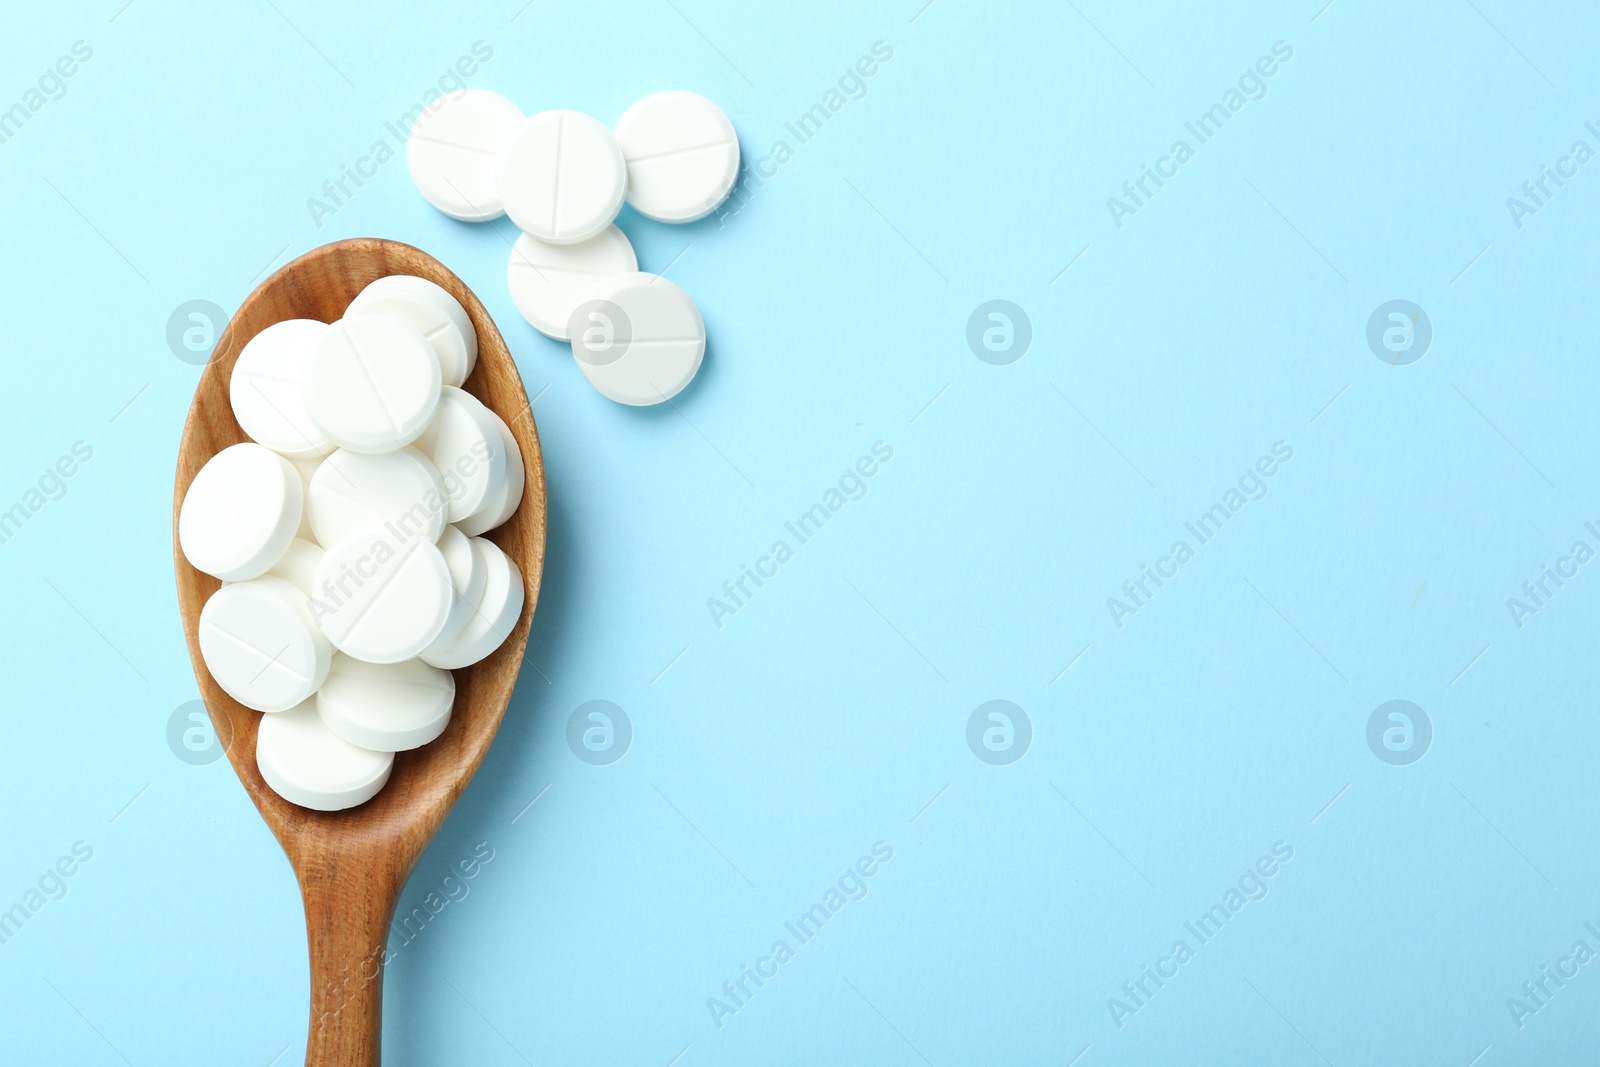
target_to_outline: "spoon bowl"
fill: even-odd
[[[283,266],[248,296],[224,330],[204,371],[186,421],[177,463],[174,509],[174,541],[178,602],[196,678],[219,740],[245,789],[288,855],[305,903],[311,972],[307,1067],[367,1067],[380,1063],[381,989],[388,930],[400,892],[430,840],[480,764],[501,722],[519,671],[540,583],[546,534],[546,494],[539,441],[527,396],[509,350],[483,305],[461,280],[431,256],[407,244],[363,237],[322,246]],[[211,677],[198,650],[198,620],[203,605],[222,583],[191,566],[177,547],[177,514],[190,483],[207,460],[224,448],[248,440],[234,417],[228,393],[233,367],[244,345],[266,326],[291,317],[334,322],[366,284],[393,273],[415,275],[438,283],[463,304],[478,335],[479,359],[464,387],[503,419],[515,438],[528,473],[522,503],[507,523],[486,535],[517,564],[526,585],[525,605],[513,631],[500,648],[479,663],[454,671],[456,694],[451,720],[443,735],[419,749],[397,753],[390,779],[376,797],[353,809],[325,813],[301,808],[276,795],[260,776],[254,755],[260,714],[232,700]]]

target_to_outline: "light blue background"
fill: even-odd
[[[79,39],[95,54],[0,151],[4,218],[0,507],[10,506],[77,440],[94,456],[0,551],[6,708],[0,740],[0,909],[81,839],[95,855],[0,951],[0,1059],[26,1064],[290,1064],[303,1056],[307,990],[301,907],[288,865],[224,761],[191,767],[167,748],[167,717],[196,693],[172,592],[169,495],[180,426],[200,372],[166,346],[168,315],[193,298],[234,309],[268,270],[325,241],[378,234],[428,249],[476,289],[508,337],[535,405],[550,489],[549,553],[525,671],[496,745],[406,890],[407,912],[482,841],[496,856],[387,970],[386,1063],[1487,1064],[1577,1062],[1595,1043],[1600,963],[1590,963],[1519,1029],[1505,1003],[1597,924],[1595,656],[1600,574],[1592,563],[1519,629],[1505,603],[1600,519],[1592,311],[1600,163],[1592,163],[1518,229],[1504,203],[1600,119],[1595,12],[1580,4],[1310,2],[1213,5],[821,3],[779,11],[705,0],[464,5],[106,2],[11,9],[0,44],[0,108],[14,103]],[[427,208],[396,158],[319,228],[305,205],[480,40],[494,53],[468,83],[610,121],[647,91],[693,88],[725,107],[754,163],[879,40],[894,57],[732,217],[673,228],[623,213],[644,269],[665,270],[700,302],[712,340],[701,377],[671,408],[623,410],[587,387],[566,352],[519,320],[504,286],[511,224],[459,225]],[[1295,458],[1121,630],[1105,604],[1279,440]],[[895,456],[738,614],[714,626],[705,603],[880,440]],[[852,902],[719,1029],[706,1005],[879,840],[895,853]],[[1279,840],[1295,858],[1120,1029],[1107,1005]],[[616,701],[633,722],[632,748],[609,767],[580,762],[565,742],[568,715],[591,698]],[[1435,341],[1413,366],[1381,363],[1364,340],[1372,309],[1400,297],[1427,310]],[[1396,697],[1425,708],[1435,737],[1421,762],[1391,767],[1366,747],[1368,715]],[[972,309],[999,297],[1026,309],[1033,346],[1009,367],[980,362],[963,339]],[[992,767],[967,748],[967,717],[990,698],[1025,708],[1034,738],[1020,762]],[[1294,55],[1208,145],[1184,129],[1280,39]],[[1182,136],[1197,154],[1119,230],[1105,201]]]

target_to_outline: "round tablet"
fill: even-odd
[[[428,340],[412,326],[385,315],[352,314],[331,325],[311,359],[305,390],[307,409],[314,423],[337,446],[362,453],[382,453],[408,445],[426,428],[436,410],[442,382],[440,362]]]
[[[489,411],[490,416],[494,419],[500,440],[500,448],[506,459],[506,476],[499,488],[490,494],[481,510],[456,523],[457,528],[470,536],[477,536],[507,522],[521,502],[526,480],[526,468],[517,443],[504,421],[495,412]]]
[[[354,807],[374,797],[389,779],[394,759],[393,752],[379,752],[353,745],[334,734],[320,718],[314,700],[308,700],[292,709],[261,719],[256,740],[257,768],[271,789],[289,802],[314,810],[333,811]]]
[[[552,244],[580,243],[598,234],[614,221],[625,199],[628,171],[621,150],[610,130],[593,117],[571,110],[551,110],[525,118],[504,148],[497,165],[497,185],[507,215],[524,231]]]
[[[416,448],[429,458],[438,471],[448,499],[448,517],[451,522],[459,521],[479,510],[505,479],[507,462],[493,415],[478,399],[460,389],[445,386],[434,421],[418,440]]]
[[[412,179],[427,202],[455,219],[471,222],[488,221],[505,214],[495,181],[496,162],[502,146],[524,119],[522,111],[508,99],[485,89],[466,89],[437,101],[413,126],[407,144],[407,160]]]
[[[695,221],[710,214],[727,199],[737,180],[741,154],[734,127],[718,106],[695,92],[657,92],[636,102],[619,118],[613,131],[626,159],[628,174],[627,202],[643,215],[661,222],[680,223]]]
[[[473,550],[471,538],[454,526],[448,526],[439,542],[438,546],[449,570],[455,595],[451,613],[436,643],[443,643],[459,633],[475,610],[486,582],[487,572],[479,553]]]
[[[332,450],[330,440],[312,421],[306,409],[304,387],[310,359],[329,328],[327,324],[311,319],[289,319],[270,325],[247,342],[236,361],[230,381],[230,403],[240,426],[251,439],[287,457],[318,456]]]
[[[525,602],[525,591],[519,569],[496,545],[482,538],[473,538],[472,543],[486,571],[485,587],[466,625],[458,634],[427,649],[421,657],[425,662],[444,669],[457,669],[479,662],[500,647],[516,626]]]
[[[314,455],[307,457],[296,457],[288,459],[298,473],[303,495],[307,493],[312,478],[324,459],[324,455]],[[308,499],[306,504],[302,509],[300,523],[295,537],[311,541],[317,540],[310,524],[310,509]],[[329,450],[334,449],[330,443]]]
[[[313,595],[315,575],[324,550],[311,541],[297,537],[267,572],[266,576],[280,578],[287,582],[306,597]]]
[[[240,443],[219,451],[199,470],[185,495],[178,519],[178,539],[185,558],[196,568],[225,581],[243,581],[262,575],[285,551],[299,527],[303,503],[298,474],[288,461],[258,443]]]
[[[454,592],[448,567],[435,543],[420,536],[396,537],[387,527],[370,527],[355,531],[327,547],[318,569],[311,611],[317,624],[339,651],[371,663],[395,663],[413,658],[437,640],[452,611]]]
[[[327,680],[315,697],[316,708],[326,726],[339,738],[363,748],[389,753],[417,748],[437,738],[449,723],[455,691],[453,675],[416,659],[393,664],[370,664],[336,652]]]
[[[564,245],[550,244],[525,233],[515,242],[508,266],[508,282],[513,302],[526,321],[547,336],[557,340],[568,340],[568,324],[573,311],[590,296],[600,283],[618,275],[638,271],[636,254],[625,234],[613,224],[585,242]]]
[[[702,362],[706,342],[705,325],[695,302],[680,288],[666,279],[645,272],[620,276],[602,284],[574,314],[570,328],[572,349],[580,370],[595,388],[615,402],[637,406],[656,404],[675,396],[693,379]]]
[[[370,313],[389,315],[415,328],[427,338],[439,359],[443,385],[460,386],[472,371],[477,358],[477,337],[467,312],[456,298],[441,286],[420,277],[397,275],[377,279],[366,287],[349,305],[346,315]]]
[[[448,504],[443,480],[431,461],[414,446],[376,455],[338,450],[319,466],[306,492],[306,506],[317,542],[326,547],[359,529],[374,526],[392,526],[397,535],[421,534],[426,540],[436,541],[446,525]]]
[[[262,577],[221,587],[203,606],[198,623],[198,640],[202,658],[215,681],[240,704],[258,711],[277,712],[293,707],[314,693],[326,677],[333,652],[328,640],[314,623],[304,594],[279,577]]]

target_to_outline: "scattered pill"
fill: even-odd
[[[500,97],[445,107],[412,138],[413,174],[425,196],[458,218],[492,218],[501,208],[523,231],[508,262],[508,285],[519,312],[536,329],[555,340],[570,340],[582,374],[606,397],[629,406],[648,406],[672,398],[695,377],[705,354],[705,324],[697,306],[681,289],[640,273],[631,242],[612,224],[625,201],[644,217],[672,224],[704,219],[724,203],[737,185],[741,156],[737,132],[721,107],[697,93],[669,90],[641,97],[620,116],[613,131],[578,110],[551,110],[512,120],[515,107]],[[466,211],[442,205],[432,190],[442,182],[430,167],[437,156],[461,165],[480,181],[483,161],[492,158],[494,196],[481,196],[493,210]],[[482,509],[466,521],[479,526],[490,509]],[[436,132],[459,128],[461,136]]]
[[[426,200],[448,216],[467,222],[489,221],[505,214],[496,185],[496,161],[503,145],[524,119],[523,113],[509,99],[485,89],[467,89],[443,98],[413,126],[407,144],[407,163],[413,180]]]
[[[505,481],[507,463],[494,416],[476,397],[458,388],[444,387],[434,420],[416,443],[416,448],[426,456],[439,473],[448,499],[448,521],[457,522],[481,509],[488,498]]]
[[[459,387],[471,373],[477,358],[477,337],[469,316],[458,300],[444,288],[426,279],[403,274],[376,279],[349,304],[346,314],[383,314],[400,320],[422,333],[432,346],[439,360],[443,385]]]
[[[520,571],[498,546],[482,538],[473,538],[472,543],[487,573],[484,590],[464,628],[450,639],[428,648],[420,657],[426,662],[440,668],[453,669],[469,666],[484,659],[502,645],[516,625],[524,605],[525,591]]]
[[[569,340],[568,325],[573,311],[588,298],[601,283],[617,275],[638,271],[636,254],[626,235],[613,224],[585,242],[557,246],[524,233],[515,243],[508,263],[508,283],[513,302],[525,320],[546,336],[562,341]]]
[[[224,586],[208,599],[199,617],[198,638],[202,658],[215,681],[240,704],[261,712],[281,712],[312,696],[325,679],[333,656],[330,643],[312,619],[304,594],[279,577],[261,577]]]
[[[243,581],[262,575],[285,551],[300,525],[303,502],[298,474],[288,461],[260,444],[240,443],[219,451],[200,469],[187,491],[179,512],[178,537],[184,556],[195,568],[225,581]]]
[[[389,779],[394,760],[393,752],[378,752],[349,743],[333,733],[320,717],[314,699],[309,699],[289,710],[262,718],[256,737],[256,765],[266,783],[279,795],[293,803],[315,810],[336,811],[356,806],[374,797]]]
[[[446,526],[448,506],[444,481],[432,462],[416,447],[408,447],[392,452],[373,455],[341,450],[328,457],[313,475],[305,496],[312,529],[319,544],[329,546],[360,528],[392,526],[398,535],[420,533],[429,540],[436,541]]]
[[[455,523],[461,532],[475,537],[506,523],[521,502],[525,486],[526,468],[518,445],[505,422],[491,410],[489,415],[494,419],[500,440],[500,448],[506,459],[506,476],[498,489],[490,494],[481,510]]]
[[[449,723],[456,688],[452,674],[416,659],[392,664],[371,664],[337,652],[327,678],[316,697],[317,709],[327,727],[343,740],[367,749],[392,752],[415,749],[437,738]]]
[[[624,201],[627,185],[627,168],[621,150],[610,130],[593,117],[574,110],[551,110],[525,118],[499,155],[495,179],[506,214],[525,232],[553,244],[579,243],[599,234],[614,221]]]
[[[627,202],[644,216],[666,223],[688,223],[709,215],[726,200],[737,179],[740,162],[739,143],[733,126],[719,106],[696,93],[676,91],[651,94],[631,105],[617,121],[614,132],[626,161],[628,176]]]
[[[355,452],[376,453],[391,451],[410,443],[426,429],[436,410],[443,380],[439,360],[426,338],[414,328],[387,315],[359,314],[345,317],[331,326],[312,358],[306,382],[306,404],[312,419],[333,443]]]
[[[323,322],[307,319],[289,319],[268,326],[247,342],[236,361],[230,381],[230,403],[241,428],[255,441],[289,458],[323,456],[333,448],[327,436],[314,424],[306,410],[304,387],[310,360],[329,327]]]
[[[398,535],[389,528],[376,526],[356,530],[326,548],[317,572],[311,606],[312,616],[336,649],[371,663],[394,663],[414,658],[438,639],[453,609],[454,589],[446,562],[433,540],[416,534]]]
[[[574,314],[570,329],[573,353],[582,373],[601,394],[620,403],[637,406],[656,404],[675,396],[693,379],[702,362],[706,341],[705,326],[697,305],[681,288],[660,276],[641,272],[616,277],[602,284]]]

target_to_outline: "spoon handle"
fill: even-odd
[[[306,914],[310,968],[310,1015],[306,1067],[376,1067],[380,1064],[382,985],[386,938],[397,895],[381,879],[382,864],[326,866],[315,862],[301,872],[300,879]]]

